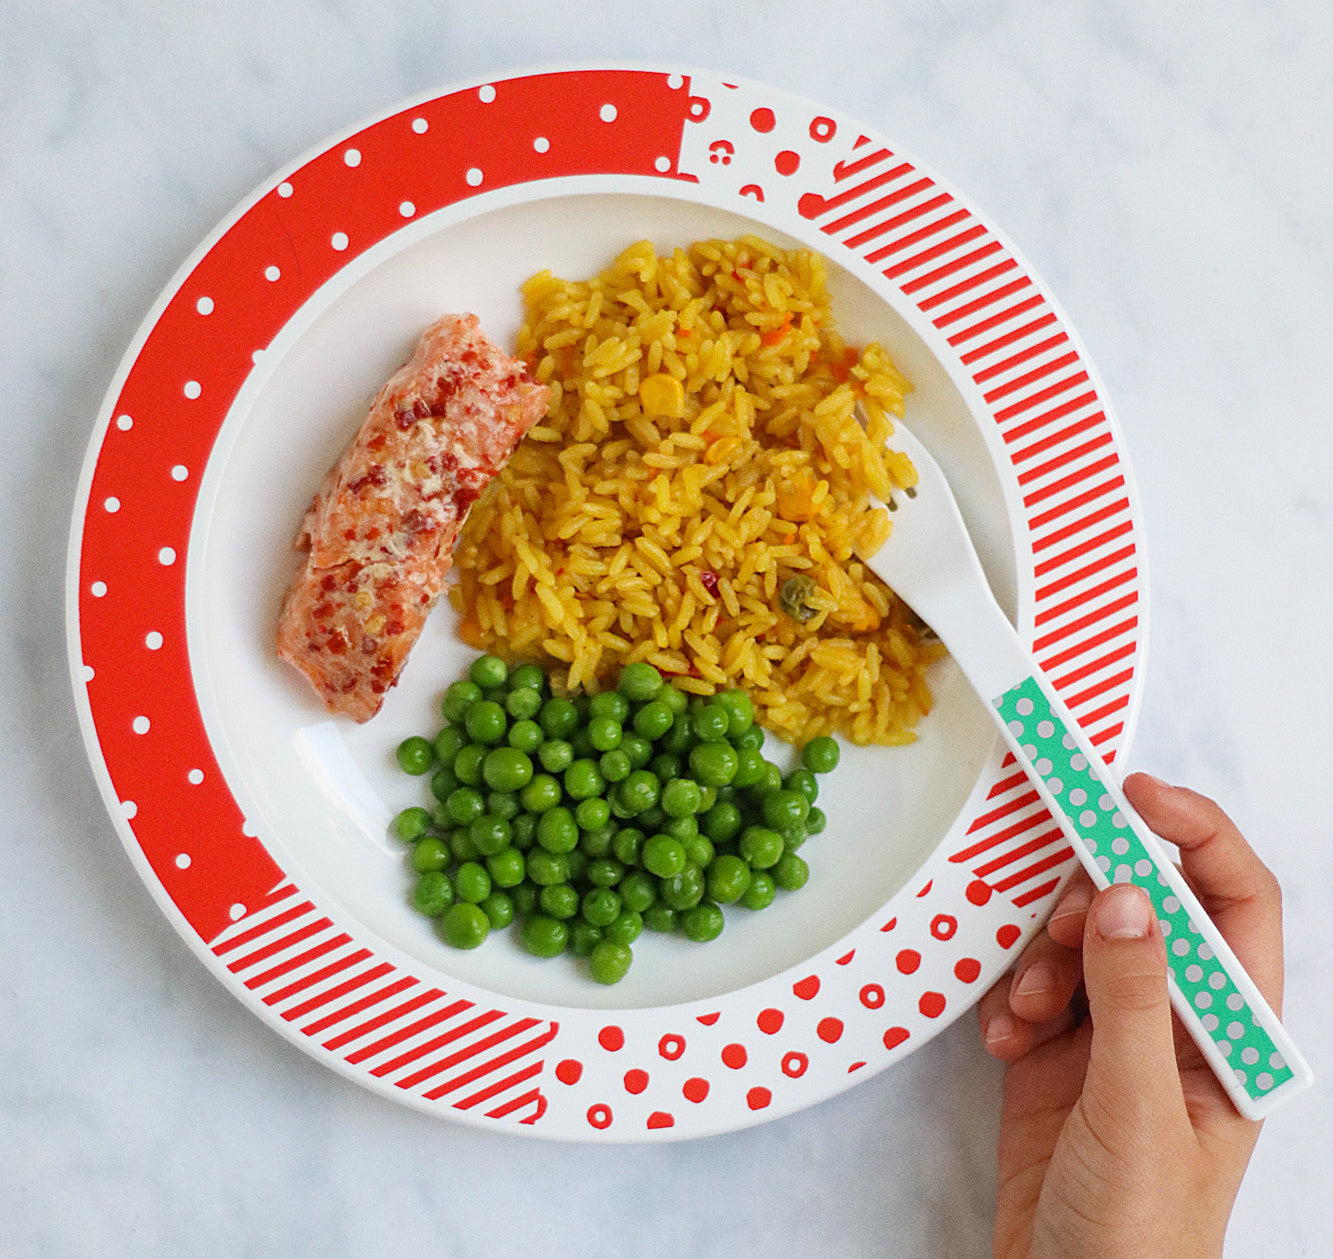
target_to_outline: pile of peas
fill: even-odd
[[[397,762],[406,773],[429,777],[433,806],[405,808],[392,822],[396,836],[411,846],[414,906],[438,922],[442,937],[455,948],[476,948],[493,931],[518,920],[524,947],[540,958],[568,951],[587,959],[592,978],[608,985],[624,977],[632,961],[631,946],[645,928],[709,942],[723,930],[723,904],[765,909],[779,890],[796,890],[806,883],[810,869],[796,850],[825,826],[816,777],[835,768],[840,753],[834,740],[821,736],[804,745],[801,766],[786,775],[762,754],[764,737],[747,694],[733,689],[702,700],[672,686],[647,662],[626,665],[614,690],[568,698],[553,694],[543,669],[482,654],[443,695],[444,725],[434,739],[408,737],[397,748]]]

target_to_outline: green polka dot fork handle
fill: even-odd
[[[1240,1113],[1257,1120],[1313,1082],[1311,1070],[1160,844],[1128,803],[1113,776],[1027,650],[995,600],[942,471],[920,442],[898,424],[891,444],[912,458],[921,480],[913,493],[897,493],[891,507],[894,528],[889,542],[867,563],[931,626],[992,713],[1007,744],[1098,887],[1125,881],[1141,887],[1152,900],[1167,946],[1171,1003]]]

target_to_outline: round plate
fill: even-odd
[[[180,933],[243,1004],[317,1059],[389,1097],[458,1120],[549,1138],[620,1141],[680,1138],[729,1130],[788,1113],[838,1092],[910,1052],[971,1006],[1037,927],[1073,863],[1072,853],[951,662],[935,667],[936,706],[909,749],[847,749],[821,800],[831,824],[811,845],[811,883],[764,914],[729,913],[725,934],[707,947],[646,935],[626,981],[601,989],[569,959],[539,963],[503,933],[472,954],[449,950],[408,903],[403,851],[385,836],[389,818],[420,793],[393,765],[393,748],[407,733],[432,732],[439,693],[469,657],[442,602],[380,715],[363,727],[326,719],[303,681],[272,654],[277,604],[295,563],[290,544],[309,497],[423,327],[445,311],[474,310],[491,336],[511,345],[521,317],[518,284],[536,269],[590,276],[639,238],[663,248],[750,231],[827,257],[836,318],[850,340],[881,339],[915,385],[907,418],[949,473],[995,590],[1076,716],[1108,759],[1127,741],[1138,702],[1146,613],[1140,516],[1121,440],[1094,372],[1061,311],[1027,264],[980,214],[921,164],[851,119],[778,90],[702,72],[643,67],[570,67],[472,83],[394,110],[301,159],[246,202],[184,266],[143,325],[111,388],[88,453],[76,506],[68,569],[68,642],[83,733],[109,810],[139,873]]]

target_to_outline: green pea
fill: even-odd
[[[480,700],[482,696],[481,688],[471,681],[461,680],[453,683],[446,689],[441,704],[441,711],[446,720],[455,723],[461,722],[472,705]]]
[[[719,801],[699,817],[700,831],[716,844],[726,843],[738,836],[743,827],[743,819],[740,811],[734,803]]]
[[[658,740],[671,729],[674,719],[671,708],[658,699],[645,704],[634,715],[632,722],[633,730],[641,737],[650,741]]]
[[[654,805],[639,813],[635,819],[636,824],[647,833],[656,833],[667,822],[668,816],[659,805]]]
[[[487,753],[482,767],[483,779],[492,790],[510,792],[519,791],[531,781],[533,776],[533,764],[527,754],[514,747],[498,747]]]
[[[495,886],[502,889],[508,889],[518,886],[526,876],[526,863],[523,853],[515,847],[506,847],[498,852],[488,855],[485,860],[486,870]]]
[[[581,801],[601,794],[605,789],[605,781],[595,761],[588,759],[581,759],[573,762],[565,772],[563,781],[566,794],[576,801]]]
[[[507,820],[484,813],[469,824],[467,832],[470,841],[480,856],[492,856],[510,845],[512,837],[512,826]]]
[[[530,813],[541,814],[558,805],[563,797],[563,790],[558,780],[550,774],[536,774],[518,796],[522,807]]]
[[[486,915],[492,930],[502,929],[510,924],[515,916],[515,905],[513,897],[504,891],[495,890],[480,903],[480,907]]]
[[[579,725],[579,715],[576,706],[570,700],[559,697],[552,697],[544,702],[536,719],[550,739],[564,739]]]
[[[432,823],[431,815],[425,808],[413,806],[404,809],[398,813],[392,824],[392,831],[398,839],[404,842],[412,843],[422,838],[428,831]]]
[[[754,870],[750,884],[738,903],[749,910],[758,910],[768,907],[775,898],[776,885],[771,875],[762,870]]]
[[[630,702],[624,694],[617,690],[599,692],[592,696],[589,702],[589,719],[609,718],[620,725],[628,719],[630,712]]]
[[[477,744],[492,745],[500,743],[506,735],[508,726],[507,716],[500,704],[492,700],[483,699],[469,709],[465,719],[465,728],[470,739]]]
[[[444,870],[449,863],[451,854],[447,845],[442,839],[434,836],[428,836],[419,840],[411,851],[411,864],[418,873]]]
[[[483,689],[490,689],[500,687],[506,683],[508,675],[508,668],[504,661],[498,657],[490,654],[485,654],[474,660],[470,667],[468,676],[470,681]]]
[[[682,913],[679,924],[687,938],[700,943],[712,941],[720,935],[724,926],[724,915],[719,906],[709,901],[704,901]]]
[[[658,778],[647,770],[635,770],[621,783],[616,786],[615,793],[616,798],[633,813],[640,813],[656,804],[660,798],[661,787]]]
[[[446,941],[454,947],[462,949],[473,949],[481,945],[489,934],[490,923],[484,911],[476,904],[457,900],[445,913],[441,921],[441,931]]]
[[[667,816],[678,817],[693,813],[699,809],[701,798],[699,785],[689,778],[676,778],[669,781],[663,786],[660,803]]]
[[[523,811],[517,792],[492,791],[487,794],[486,799],[487,812],[494,816],[511,821]]]
[[[705,873],[707,894],[710,899],[721,904],[730,904],[740,899],[749,888],[752,878],[752,872],[746,861],[734,854],[721,854],[716,856],[708,866]]]
[[[486,868],[477,862],[464,862],[456,871],[454,877],[454,888],[457,899],[475,904],[480,903],[492,891],[492,881]]]
[[[568,853],[577,846],[579,837],[578,825],[572,812],[564,806],[558,806],[543,813],[539,821],[536,836],[537,843],[548,852],[557,854]]]
[[[442,802],[447,799],[449,794],[461,784],[451,767],[442,767],[433,774],[430,781],[430,790],[435,799]]]
[[[632,943],[641,933],[643,929],[642,915],[632,910],[623,909],[615,919],[603,929],[605,939],[627,945]]]
[[[448,844],[453,860],[460,862],[479,859],[481,855],[475,844],[471,840],[468,827],[460,827],[449,834]]]
[[[726,709],[719,704],[711,703],[702,706],[691,716],[691,727],[696,738],[703,742],[722,740],[726,738],[729,730],[730,718]]]
[[[601,928],[596,926],[582,918],[576,918],[568,922],[569,949],[577,956],[587,958],[602,941],[603,935]]]
[[[604,753],[597,762],[604,779],[609,783],[613,784],[621,782],[632,772],[633,766],[629,756],[620,748],[615,748]]]
[[[655,834],[644,841],[641,852],[641,862],[645,869],[660,878],[668,878],[680,873],[686,867],[687,857],[685,849],[679,840],[664,834]]]
[[[661,933],[670,933],[674,931],[677,925],[677,912],[662,902],[656,902],[641,912],[644,925],[647,929]]]
[[[572,745],[564,739],[548,739],[537,748],[537,758],[544,770],[552,774],[563,773],[574,761],[574,751]]]
[[[681,757],[670,753],[663,752],[655,755],[649,763],[648,768],[654,774],[664,783],[681,776],[684,771],[684,763]]]
[[[544,886],[539,893],[538,902],[541,910],[554,919],[565,920],[572,918],[579,910],[580,898],[576,889],[570,883],[560,883]]]
[[[788,850],[772,868],[772,877],[777,887],[784,890],[796,890],[804,886],[808,880],[810,871],[808,865],[802,857]]]
[[[521,689],[531,689],[540,692],[546,685],[546,676],[541,667],[529,662],[515,666],[508,674],[507,684],[512,692]]]
[[[701,834],[697,834],[682,841],[684,845],[689,862],[701,868],[706,867],[711,863],[715,855],[714,845],[707,837]]]
[[[451,793],[444,803],[449,816],[459,825],[467,825],[485,813],[485,800],[481,793],[472,787],[461,786]]]
[[[442,766],[452,766],[454,758],[467,741],[464,733],[458,726],[447,725],[438,732],[433,744],[434,755]]]
[[[611,821],[604,825],[596,828],[581,831],[578,849],[590,859],[606,857],[612,852],[613,840],[618,828]]]
[[[595,887],[613,888],[620,882],[625,873],[625,865],[613,857],[598,857],[590,860],[584,871],[584,878]]]
[[[813,772],[807,769],[801,768],[792,771],[786,775],[783,781],[784,790],[794,791],[804,796],[808,804],[813,805],[818,796],[819,790],[818,780]]]
[[[534,688],[522,687],[516,689],[512,689],[506,694],[503,705],[507,714],[519,722],[534,721],[539,712],[543,702],[540,692]]]
[[[759,781],[750,789],[755,799],[761,799],[765,796],[774,792],[782,790],[782,775],[780,769],[775,763],[765,760],[763,768],[763,774]]]
[[[580,910],[585,920],[600,928],[608,927],[619,915],[622,907],[621,898],[608,887],[595,887],[583,895],[580,904]]]
[[[700,903],[705,891],[705,878],[701,868],[692,864],[688,864],[678,873],[660,880],[658,888],[658,894],[661,900],[670,907],[679,911],[687,910]]]
[[[829,736],[819,736],[809,741],[802,750],[801,759],[805,768],[817,774],[831,773],[838,765],[840,758],[839,744]]]
[[[618,681],[618,689],[625,698],[634,702],[647,702],[656,697],[663,687],[663,679],[656,667],[645,661],[629,663],[622,668]]]
[[[525,919],[536,911],[539,890],[537,885],[530,881],[526,881],[513,888],[510,894],[514,903],[515,917]]]
[[[601,753],[594,747],[586,725],[582,725],[568,735],[568,741],[571,747],[575,760],[586,759],[595,759]]]
[[[516,720],[510,727],[507,736],[508,745],[530,756],[535,754],[545,740],[545,734],[534,720],[527,719]],[[532,691],[522,691],[515,694],[532,694]]]
[[[610,806],[603,796],[593,796],[581,800],[574,811],[574,817],[580,829],[584,831],[596,831],[606,826],[610,820]]]
[[[618,884],[617,889],[624,908],[643,913],[657,900],[657,884],[653,876],[642,870],[634,870],[625,874]]]
[[[718,787],[728,785],[735,779],[739,764],[739,753],[726,741],[701,742],[689,753],[689,765],[692,774],[701,785]]]
[[[618,830],[613,838],[612,849],[616,858],[626,866],[633,866],[639,864],[642,847],[645,841],[645,833],[637,827],[625,827]]]
[[[411,736],[401,741],[396,750],[396,759],[399,766],[404,772],[414,775],[422,775],[429,771],[435,762],[435,755],[432,743],[423,737]]]
[[[806,820],[806,827],[809,834],[820,834],[825,830],[827,823],[826,813],[820,807],[811,807]]]
[[[689,716],[682,715],[674,718],[672,726],[657,740],[658,749],[680,755],[687,755],[697,741]]]
[[[429,917],[438,917],[444,913],[454,901],[454,890],[448,877],[444,872],[439,870],[423,872],[416,881],[413,891],[413,904],[418,911]]]
[[[536,837],[536,832],[539,821],[539,815],[529,812],[521,812],[511,820],[512,835],[511,842],[516,849],[524,851],[532,847]]]
[[[569,875],[569,855],[552,853],[540,848],[536,848],[529,852],[526,859],[528,879],[539,888],[567,882]]]
[[[657,828],[662,833],[686,843],[699,834],[699,827],[695,814],[686,814],[679,817],[670,817]]]
[[[686,712],[690,701],[690,696],[673,685],[664,685],[655,699],[668,707],[674,718]]]
[[[627,731],[623,733],[621,742],[617,751],[624,754],[629,760],[631,770],[644,768],[650,763],[653,753],[653,747],[652,742],[635,732]]]
[[[604,984],[613,984],[619,982],[626,974],[632,963],[632,952],[628,943],[604,938],[591,951],[588,958],[590,974],[595,981]]]
[[[747,749],[756,750],[761,750],[765,742],[765,734],[762,727],[755,723],[744,729],[730,740],[739,752]]]
[[[588,728],[588,739],[595,751],[603,753],[613,750],[619,746],[623,737],[623,728],[621,723],[608,716],[594,716],[590,721]]]
[[[730,689],[719,693],[714,698],[713,702],[722,708],[728,715],[727,737],[734,739],[752,726],[754,722],[754,711],[753,702],[745,691],[738,689]]]
[[[740,854],[754,870],[766,870],[776,864],[783,852],[783,839],[775,830],[750,825],[741,834],[739,842]]]
[[[460,783],[475,787],[482,784],[482,767],[488,748],[480,744],[470,744],[458,751],[453,764],[453,771]]]
[[[803,824],[809,812],[809,802],[800,792],[783,788],[764,794],[761,805],[761,811],[764,823],[775,831],[788,827]]]

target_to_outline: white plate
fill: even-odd
[[[722,938],[705,948],[648,934],[624,982],[601,989],[568,960],[535,961],[504,932],[471,954],[448,949],[407,903],[403,852],[384,835],[390,816],[419,795],[393,764],[393,746],[408,733],[433,733],[439,693],[470,657],[442,603],[380,715],[364,726],[324,719],[305,684],[271,652],[277,604],[293,565],[290,543],[310,495],[422,328],[446,310],[474,310],[491,336],[511,344],[520,319],[518,284],[542,266],[569,277],[592,275],[638,238],[664,247],[749,231],[819,249],[829,259],[838,325],[852,340],[881,339],[915,385],[908,420],[949,471],[995,589],[1095,740],[1110,753],[1128,737],[1137,700],[1145,607],[1138,511],[1121,442],[1093,372],[1059,309],[1008,243],[935,176],[850,120],[775,90],[695,72],[575,67],[468,85],[398,109],[303,158],[239,210],[182,269],[130,349],[90,445],[70,546],[70,650],[89,752],[129,853],[184,938],[253,1011],[322,1061],[395,1099],[468,1121],[556,1138],[626,1140],[701,1135],[776,1117],[834,1093],[914,1048],[971,1005],[1038,923],[1072,860],[1058,831],[997,748],[988,717],[949,662],[933,671],[937,706],[907,750],[847,749],[821,800],[831,824],[810,846],[811,883],[764,914],[731,913]]]

